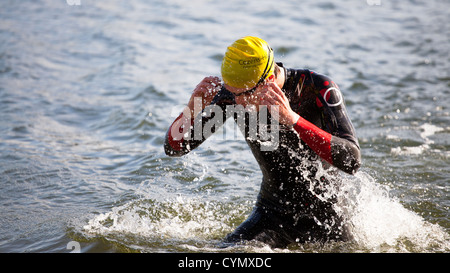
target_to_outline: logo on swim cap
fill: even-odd
[[[248,66],[257,66],[261,64],[261,63],[267,59],[267,57],[262,57],[264,58],[252,58],[248,60],[243,59],[239,60],[239,64],[241,65]]]

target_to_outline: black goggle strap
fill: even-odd
[[[273,51],[267,44],[268,52],[268,60],[264,71],[261,77],[261,78],[258,83],[259,84],[263,82],[267,76],[267,75],[272,68],[273,64]],[[270,67],[269,65],[270,63]]]

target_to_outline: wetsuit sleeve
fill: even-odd
[[[332,82],[329,78],[322,76],[315,80],[316,88],[319,87],[320,92],[317,96],[322,96],[323,100],[318,98],[316,101],[317,106],[322,115],[323,124],[322,129],[305,119],[300,117],[294,126],[301,139],[315,152],[323,159],[346,173],[353,174],[360,168],[360,150],[353,126],[346,112],[344,101],[343,97],[337,85]]]
[[[181,156],[186,154],[200,145],[210,136],[223,125],[227,117],[226,112],[226,105],[232,103],[227,98],[226,94],[221,90],[215,97],[210,105],[206,107],[193,119],[187,117],[182,113],[176,118],[167,131],[165,138],[164,149],[167,156]]]

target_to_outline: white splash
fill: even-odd
[[[376,183],[375,179],[365,172],[359,172],[353,178],[347,177],[339,190],[339,201],[336,207],[346,219],[354,240],[359,246],[372,252],[408,252],[415,251],[424,252],[434,247],[434,251],[448,251],[450,247],[449,235],[439,226],[427,222],[421,217],[415,213],[406,209],[396,198],[389,196],[389,188],[378,183]]]
[[[113,208],[110,212],[100,214],[92,219],[83,227],[83,231],[87,236],[98,235],[107,236],[119,234],[124,235],[132,235],[150,239],[187,240],[201,240],[219,238],[233,229],[231,222],[233,217],[240,217],[247,212],[247,206],[243,205],[221,204],[223,203],[202,200],[201,198],[191,198],[187,199],[179,196],[174,200],[168,200],[165,202],[156,202],[152,200],[139,200],[128,203],[122,206]],[[227,215],[220,214],[227,210]]]
[[[237,225],[246,218],[253,205],[252,201],[238,203],[224,200],[217,200],[211,201],[200,198],[188,198],[180,196],[173,199],[164,201],[157,201],[150,199],[139,199],[111,209],[111,211],[97,215],[88,221],[82,228],[82,232],[86,238],[100,236],[113,241],[120,241],[126,245],[139,249],[153,249],[153,246],[146,246],[147,242],[155,242],[173,249],[177,247],[192,251],[198,250],[205,251],[226,251],[215,248],[214,244],[219,241]],[[431,224],[415,213],[407,209],[394,197],[390,196],[390,189],[386,186],[379,183],[371,176],[364,171],[360,171],[354,176],[345,176],[339,186],[334,185],[328,190],[336,192],[338,201],[335,207],[338,213],[343,216],[353,237],[349,247],[347,242],[340,249],[337,245],[337,251],[358,252],[448,252],[450,248],[450,240],[449,235],[443,228],[436,224]],[[323,245],[301,246],[288,251],[334,251],[335,244]],[[237,250],[248,252],[269,252],[266,246],[246,246]],[[326,198],[329,194],[320,196]]]

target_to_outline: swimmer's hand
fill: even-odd
[[[212,76],[204,78],[196,87],[193,92],[187,106],[183,112],[185,116],[190,114],[190,118],[193,118],[200,112],[208,105],[209,105],[218,92],[220,91],[221,87],[220,78]],[[201,105],[195,105],[195,102],[200,102],[201,97]]]
[[[272,116],[277,119],[280,124],[291,126],[297,122],[300,116],[291,109],[289,101],[282,90],[276,83],[272,82],[267,82],[264,86],[261,91],[260,95],[261,105],[266,105]],[[276,113],[276,108],[278,110]],[[272,107],[277,106],[279,107]]]

